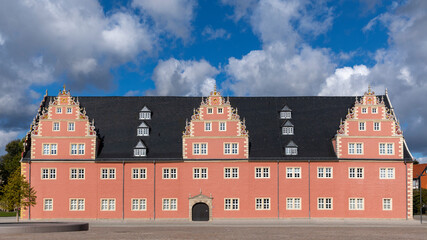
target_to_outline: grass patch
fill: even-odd
[[[14,212],[8,212],[0,211],[0,217],[11,217],[16,216],[16,213]]]

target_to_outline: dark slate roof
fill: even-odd
[[[231,106],[238,108],[238,113],[242,119],[246,118],[246,126],[249,133],[249,157],[254,160],[269,159],[337,159],[331,141],[339,128],[340,118],[345,119],[348,109],[354,105],[355,97],[230,97]],[[98,161],[117,159],[182,159],[182,134],[184,130],[186,119],[190,119],[193,113],[193,109],[200,106],[200,97],[79,97],[80,105],[85,108],[89,118],[95,120],[95,125],[101,142],[97,158]],[[139,113],[144,106],[149,106],[152,113],[150,123],[150,136],[137,136],[136,130],[141,123],[139,119]],[[282,135],[281,128],[283,120],[278,116],[284,105],[293,110],[292,123],[294,127],[294,135]],[[147,157],[133,157],[133,149],[141,139],[147,148]],[[285,156],[285,147],[292,140],[298,147],[298,156]],[[407,150],[405,147],[405,158],[411,159]]]

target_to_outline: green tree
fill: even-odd
[[[19,221],[19,211],[21,208],[25,209],[30,206],[34,206],[36,203],[36,192],[32,186],[31,188],[29,184],[26,180],[25,177],[21,175],[20,168],[18,168],[9,176],[8,182],[0,191],[4,194],[1,198],[0,202],[3,208],[7,210],[12,211],[12,210],[16,212],[17,221]]]
[[[418,215],[420,211],[420,191],[417,189],[416,188],[413,192],[413,211],[414,215]],[[422,201],[424,205],[425,206],[427,206],[427,189],[421,189],[422,195]],[[425,213],[425,207],[424,210],[423,212]]]
[[[20,164],[21,154],[23,151],[23,141],[19,140],[15,140],[8,143],[5,148],[7,154],[1,157],[0,168],[0,177],[1,182],[0,187],[6,185],[9,177],[14,171],[20,167]]]

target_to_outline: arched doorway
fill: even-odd
[[[199,202],[199,203],[194,204],[192,208],[192,221],[209,221],[209,207],[207,204]]]

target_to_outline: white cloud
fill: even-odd
[[[224,28],[214,29],[210,26],[206,26],[201,34],[207,38],[207,40],[224,39],[229,39],[231,36],[232,35],[225,30]]]
[[[335,73],[327,78],[325,83],[320,90],[319,95],[330,96],[345,96],[362,95],[366,91],[368,84],[369,86],[368,77],[370,70],[364,65],[357,65],[352,68],[350,67],[336,68]]]
[[[195,0],[161,0],[163,1],[155,0],[135,0],[132,2],[132,6],[139,8],[145,13],[152,17],[158,29],[160,29],[169,32],[182,39],[187,40],[190,36],[191,30],[192,28],[191,23],[193,19],[194,15],[194,9],[197,4]]]
[[[0,46],[4,45],[5,41],[4,37],[2,35],[0,31]]]
[[[221,0],[222,4],[231,6],[234,8],[234,12],[232,18],[236,21],[246,17],[247,18],[252,11],[255,5],[257,4],[258,0]]]
[[[165,61],[160,61],[154,70],[152,78],[155,84],[156,88],[154,91],[148,91],[148,95],[157,95],[164,96],[168,95],[191,96],[205,96],[210,94],[208,93],[212,90],[216,80],[212,79],[220,72],[216,68],[210,65],[207,61],[203,60],[198,61],[192,60],[187,61],[183,60],[179,60],[172,58]]]
[[[123,95],[126,96],[136,96],[141,95],[141,91],[137,90],[131,90],[127,92]]]
[[[232,57],[225,69],[229,78],[225,85],[238,95],[286,95],[317,94],[322,83],[333,70],[335,66],[332,62],[328,49],[312,48],[302,40],[304,35],[316,36],[326,32],[331,25],[332,18],[330,9],[326,7],[323,2],[301,1],[264,0],[256,3],[252,7],[250,21],[253,30],[259,37],[263,45],[261,50],[253,50],[240,59]]]

